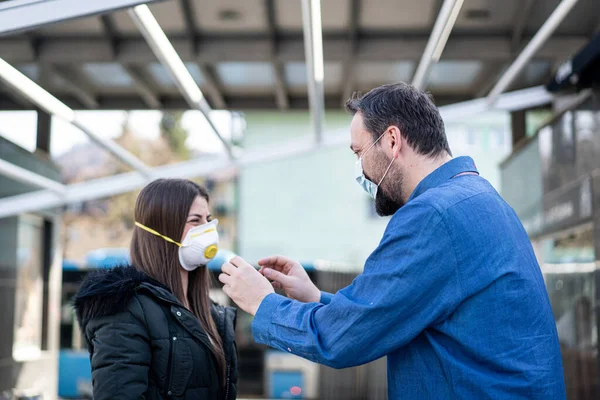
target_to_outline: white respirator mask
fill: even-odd
[[[179,246],[178,254],[180,263],[183,269],[187,271],[192,271],[200,266],[204,266],[214,258],[218,251],[218,246],[219,238],[217,230],[218,220],[215,219],[205,224],[193,228],[188,231],[182,243],[175,241],[170,238],[163,235],[154,230],[143,225],[135,221],[136,226]]]

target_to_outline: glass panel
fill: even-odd
[[[466,86],[471,85],[477,77],[482,66],[482,63],[478,61],[441,61],[433,66],[429,78],[429,86],[440,88]]]
[[[156,62],[149,64],[147,68],[153,79],[159,84],[164,87],[175,87],[176,85],[175,81],[169,72],[161,63]],[[204,82],[204,78],[198,66],[194,63],[189,62],[184,64],[198,85],[202,85]]]
[[[232,86],[257,87],[258,86],[270,86],[274,84],[273,70],[271,64],[258,62],[249,62],[245,63],[237,62],[227,62],[223,63],[219,63],[216,67],[219,78],[225,85]]]
[[[128,87],[132,85],[132,80],[122,66],[116,63],[90,63],[82,65],[86,73],[96,85],[100,86],[121,87]]]
[[[590,400],[599,398],[600,394],[598,390],[598,353],[597,349],[598,339],[597,322],[595,318],[595,297],[596,285],[592,227],[569,234],[541,241],[541,258],[546,261],[542,266],[545,281],[556,322],[563,361],[568,400]]]
[[[151,63],[147,67],[154,80],[162,86],[167,87],[175,87],[175,82],[167,70],[163,66],[162,64],[158,63]]]
[[[303,62],[292,62],[285,64],[284,72],[285,80],[289,86],[305,86],[307,83],[307,73],[306,64]]]
[[[42,276],[43,262],[43,222],[41,218],[32,216],[22,216],[19,221],[18,236],[17,261],[18,265],[17,274],[13,352],[13,359],[20,360],[34,359],[40,356],[41,350],[43,299],[43,280]]]
[[[305,62],[291,62],[285,64],[284,71],[285,82],[291,87],[306,87],[307,83],[307,68]],[[324,86],[328,87],[338,85],[341,83],[342,67],[341,63],[325,62],[324,65]]]
[[[362,62],[357,64],[356,78],[358,82],[369,84],[380,84],[386,82],[409,81],[412,75],[414,68],[414,62]]]

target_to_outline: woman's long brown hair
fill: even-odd
[[[208,191],[190,180],[176,179],[158,179],[147,185],[137,197],[134,220],[176,241],[181,240],[191,206],[197,197],[202,197],[209,203]],[[139,228],[134,228],[130,249],[131,260],[134,267],[142,271],[152,278],[169,288],[181,303],[185,305],[184,292],[181,277],[181,267],[178,256],[178,246]],[[200,267],[188,274],[187,299],[192,312],[198,319],[211,340],[222,385],[224,383],[226,364],[222,341],[211,314],[209,293],[210,285],[208,268]]]

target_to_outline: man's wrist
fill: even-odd
[[[261,299],[254,305],[252,310],[251,311],[251,315],[255,316],[260,306],[264,300],[269,294],[274,293],[274,291],[265,292]]]
[[[309,302],[313,302],[317,303],[320,302],[321,295],[321,291],[315,286],[313,284],[313,288],[312,293],[309,299]]]

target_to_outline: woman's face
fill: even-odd
[[[210,214],[207,201],[203,197],[197,196],[190,208],[184,229],[182,237],[180,241],[183,241],[187,234],[189,230],[197,226],[205,224],[211,221],[212,217]]]

